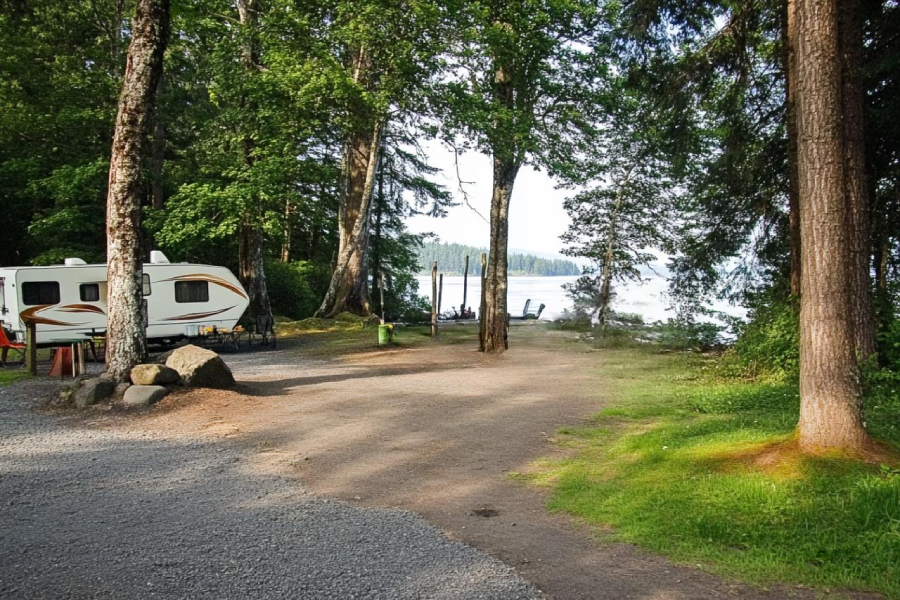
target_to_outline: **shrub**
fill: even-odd
[[[655,322],[650,331],[653,340],[665,348],[677,350],[692,350],[707,351],[723,346],[722,334],[726,327],[712,322],[698,322],[683,318],[670,319],[666,322]]]
[[[301,319],[312,316],[318,307],[322,297],[310,284],[316,280],[316,269],[304,261],[286,263],[278,261],[266,262],[266,281],[272,307],[273,313],[295,319]]]
[[[430,313],[430,301],[418,295],[418,282],[412,273],[396,273],[385,279],[385,288],[384,299],[386,320],[390,322],[422,322],[425,313]],[[373,298],[373,307],[377,307],[380,299]]]
[[[754,309],[750,315],[750,320],[739,328],[738,337],[734,345],[734,357],[751,375],[767,375],[776,380],[783,380],[795,377],[799,374],[799,305],[794,299],[786,301],[774,301],[762,304]]]

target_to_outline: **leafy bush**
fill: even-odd
[[[879,360],[884,367],[892,371],[900,373],[900,319],[895,318],[889,321],[878,333],[878,342]]]
[[[390,322],[422,322],[424,313],[430,313],[430,302],[424,298],[418,295],[418,282],[412,273],[396,273],[385,280],[385,288],[384,299],[386,320]],[[380,299],[373,298],[373,306],[377,307]]]
[[[278,261],[271,261],[266,263],[266,281],[272,307],[273,313],[295,319],[301,319],[312,316],[318,307],[323,295],[317,292],[313,286],[317,281],[316,269],[305,261],[286,263]]]
[[[734,357],[743,368],[751,375],[767,375],[774,380],[784,380],[796,377],[799,372],[799,306],[795,300],[775,301],[762,304],[752,311],[748,322],[738,329],[738,338],[734,345]]]
[[[698,322],[682,318],[670,319],[666,322],[658,322],[653,325],[652,334],[654,340],[665,348],[679,350],[693,350],[706,351],[721,347],[723,343],[722,336],[725,327],[714,322]]]

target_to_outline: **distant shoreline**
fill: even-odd
[[[522,277],[545,278],[552,278],[556,277],[565,278],[576,278],[580,275],[540,275],[531,273],[515,272],[517,273],[509,272],[507,277]],[[447,272],[439,271],[439,274],[456,277],[463,277],[463,273],[453,272]],[[416,274],[417,277],[428,277],[432,274],[429,272],[421,272]],[[478,275],[470,273],[468,278],[478,278]]]

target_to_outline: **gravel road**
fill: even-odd
[[[79,418],[37,413],[35,399],[53,392],[54,383],[36,379],[0,388],[0,598],[241,598],[245,597],[491,599],[539,598],[541,593],[500,561],[447,537],[412,512],[355,507],[318,497],[300,487],[296,479],[257,466],[252,451],[231,442],[189,435],[150,433],[127,418],[103,427],[86,424]]]

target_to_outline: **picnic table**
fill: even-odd
[[[229,349],[236,351],[240,351],[240,343],[243,336],[248,333],[243,327],[237,327],[232,329],[205,328],[199,332],[195,340],[193,337],[190,341],[195,341],[201,345],[208,348]]]

